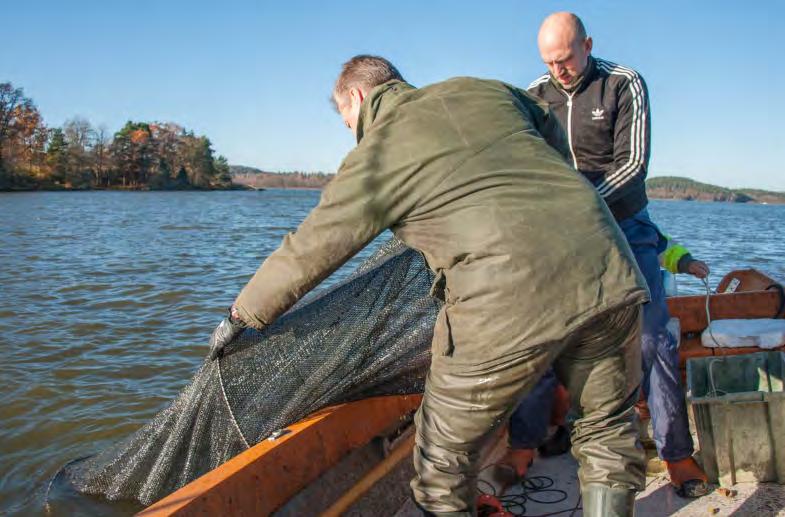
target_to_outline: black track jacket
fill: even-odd
[[[643,78],[632,69],[590,56],[588,65],[582,81],[569,93],[547,73],[529,84],[528,90],[548,103],[567,133],[572,163],[597,189],[608,205],[617,221],[627,218],[644,208],[648,202],[645,190],[645,182],[650,152],[650,113],[647,89]]]

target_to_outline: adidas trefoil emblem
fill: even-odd
[[[592,110],[592,120],[600,120],[604,119],[604,110],[600,108],[596,108]]]

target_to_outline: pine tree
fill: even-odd
[[[51,132],[46,153],[46,162],[50,169],[50,177],[53,182],[58,185],[63,185],[66,179],[68,162],[67,145],[63,130],[59,128],[53,128]]]
[[[215,186],[221,188],[230,188],[232,183],[231,171],[227,159],[221,155],[215,160]]]

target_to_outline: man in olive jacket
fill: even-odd
[[[647,399],[658,455],[665,461],[672,485],[681,497],[699,497],[709,492],[706,474],[692,456],[694,451],[683,387],[680,380],[677,342],[666,328],[670,317],[667,307],[658,256],[667,247],[667,241],[648,213],[645,186],[650,150],[650,115],[648,91],[641,75],[632,69],[592,56],[592,42],[581,20],[574,13],[558,12],[550,15],[543,21],[538,36],[538,47],[548,72],[530,84],[528,90],[548,103],[553,117],[559,119],[568,134],[569,160],[604,198],[630,245],[649,288],[651,301],[644,309],[642,331],[642,389]],[[513,421],[509,459],[520,473],[524,470],[547,426],[547,416],[538,402],[548,397],[548,386],[554,383],[547,375],[535,391],[538,397],[524,400]]]
[[[345,64],[333,94],[336,106],[358,141],[308,217],[265,261],[239,295],[228,318],[215,331],[210,343],[215,358],[245,325],[263,329],[297,302],[301,297],[388,228],[409,246],[421,252],[436,275],[432,292],[444,301],[434,329],[431,366],[422,403],[416,417],[415,478],[411,484],[417,504],[428,514],[473,515],[479,447],[552,363],[582,412],[573,436],[587,515],[627,513],[644,480],[643,453],[638,446],[633,406],[640,380],[639,330],[640,306],[649,296],[628,245],[601,198],[586,180],[576,174],[556,148],[563,144],[563,134],[543,103],[506,83],[460,77],[418,89],[406,83],[387,59],[359,55]]]

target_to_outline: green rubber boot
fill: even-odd
[[[589,484],[581,490],[582,498],[583,513],[584,517],[630,517],[634,516],[634,509],[636,490],[621,488],[612,488],[604,485],[594,484]]]

